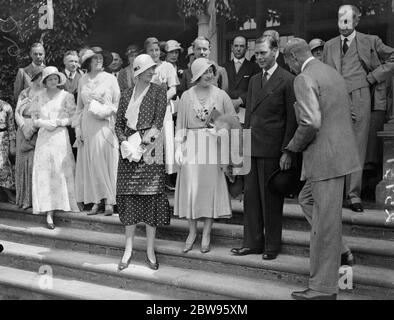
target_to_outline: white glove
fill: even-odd
[[[178,166],[182,166],[184,161],[183,150],[183,149],[182,145],[180,145],[176,148],[175,153],[175,161]]]
[[[36,121],[35,119],[34,125],[40,128],[43,128],[49,131],[52,131],[56,129],[57,127],[57,125],[55,121],[53,120],[47,120],[37,119]]]
[[[59,126],[64,127],[69,125],[70,123],[69,119],[57,119],[56,122],[57,126]]]
[[[132,149],[130,145],[127,141],[123,141],[120,148],[121,150],[121,154],[123,159],[128,158],[132,153]]]

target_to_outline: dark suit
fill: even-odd
[[[267,187],[268,179],[274,171],[279,168],[279,161],[284,149],[292,137],[296,129],[296,121],[294,109],[295,96],[293,86],[293,75],[278,66],[267,82],[262,87],[262,71],[251,78],[249,85],[247,99],[245,123],[245,129],[251,129],[251,171],[245,178],[244,219],[244,247],[255,249],[264,249],[266,253],[276,253],[280,252],[282,229],[282,220],[284,197],[271,192]]]
[[[236,99],[241,98],[243,102],[243,105],[246,105],[246,99],[250,80],[253,76],[261,71],[261,68],[255,63],[245,59],[240,68],[237,74],[236,71],[235,65],[233,60],[224,65],[228,75],[229,83],[229,88],[228,93],[231,99]]]

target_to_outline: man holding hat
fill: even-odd
[[[316,39],[312,39],[309,43],[309,46],[311,50],[313,56],[320,61],[322,61],[323,50],[325,42],[322,40],[318,38],[314,38]]]
[[[328,300],[335,299],[338,292],[338,275],[343,247],[342,240],[342,201],[345,176],[360,169],[359,158],[354,156],[356,152],[355,139],[351,124],[350,102],[344,79],[332,68],[314,58],[307,43],[303,39],[295,38],[289,41],[284,51],[285,58],[291,69],[298,75],[294,82],[294,88],[297,101],[295,106],[298,123],[298,127],[293,137],[285,149],[294,153],[303,152],[303,161],[302,178],[306,183],[299,196],[299,202],[307,219],[312,226],[310,241],[310,277],[308,289],[300,292],[293,292],[292,297],[298,300]]]

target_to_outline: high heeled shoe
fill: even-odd
[[[99,207],[96,203],[95,206],[94,204],[92,208],[87,214],[88,216],[97,215],[98,213]]]
[[[128,268],[133,256],[133,254],[132,254],[129,259],[128,259],[126,263],[122,262],[122,259],[119,263],[118,266],[118,270],[121,271],[127,268]]]
[[[186,253],[192,250],[196,239],[198,237],[196,236],[195,236],[193,241],[192,242],[188,242],[186,241],[183,251],[183,253]]]
[[[200,249],[201,253],[205,253],[204,254],[209,252],[211,250],[210,245],[211,244],[205,245],[201,244],[201,248]]]
[[[105,212],[104,216],[112,216],[114,212],[113,205],[105,205]]]
[[[47,228],[51,230],[54,230],[56,228],[54,224],[55,223],[48,223],[47,221]]]
[[[153,270],[158,270],[159,266],[159,264],[156,258],[156,262],[153,263],[149,258],[147,254],[146,256],[146,260],[145,261],[148,267]]]

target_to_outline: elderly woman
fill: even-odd
[[[171,174],[175,173],[176,169],[174,165],[174,125],[172,115],[175,111],[171,102],[171,100],[176,94],[176,87],[179,83],[176,71],[172,64],[168,62],[160,60],[160,50],[159,41],[155,38],[147,38],[144,44],[145,52],[152,57],[153,61],[157,64],[154,75],[151,82],[162,86],[166,89],[167,103],[167,107],[163,126],[165,155],[166,173]]]
[[[43,71],[41,83],[45,86],[44,90],[34,97],[32,104],[32,113],[33,125],[39,128],[33,161],[32,188],[33,214],[47,213],[47,227],[54,230],[53,217],[54,210],[69,211],[79,211],[76,201],[75,194],[75,183],[74,179],[75,169],[75,161],[72,152],[68,132],[66,126],[71,125],[71,120],[76,108],[73,95],[64,90],[60,90],[58,87],[64,85],[66,81],[65,75],[59,72],[56,67],[46,67]]]
[[[4,191],[7,196],[9,202],[15,204],[15,197],[14,192],[15,188],[15,184],[13,167],[11,163],[10,158],[15,156],[16,150],[15,140],[16,140],[15,128],[13,111],[10,105],[4,101],[0,100],[0,189]]]
[[[77,109],[73,124],[76,131],[76,143],[78,147],[76,173],[76,191],[78,203],[94,204],[88,215],[94,215],[98,213],[100,203],[104,199],[105,207],[105,215],[113,215],[113,207],[116,203],[116,181],[119,147],[115,131],[115,118],[120,97],[120,90],[116,77],[104,71],[104,68],[108,67],[112,61],[112,55],[108,52],[104,51],[96,53],[91,50],[87,50],[82,58],[82,68],[88,71],[79,81]]]
[[[120,221],[126,226],[126,245],[123,257],[119,264],[119,270],[126,269],[131,261],[134,235],[137,223],[142,222],[146,224],[147,244],[147,252],[146,263],[152,270],[157,270],[159,266],[154,250],[154,243],[156,231],[156,227],[164,226],[170,224],[170,209],[164,186],[165,174],[165,167],[160,156],[162,156],[162,139],[158,139],[166,110],[167,101],[165,88],[151,82],[156,64],[149,55],[143,54],[135,59],[133,65],[136,82],[134,89],[129,89],[123,92],[120,102],[120,106],[117,114],[116,131],[121,147],[121,158],[119,162],[117,185],[117,201]],[[148,157],[156,157],[156,162]]]
[[[209,129],[210,118],[215,114],[234,116],[236,115],[231,99],[224,91],[211,84],[216,72],[214,64],[202,57],[194,61],[191,68],[193,76],[192,82],[197,84],[183,94],[180,102],[177,121],[175,161],[180,165],[177,179],[175,195],[174,215],[189,219],[189,234],[183,252],[186,253],[192,249],[197,235],[197,219],[204,219],[204,225],[201,246],[201,253],[210,252],[210,234],[214,218],[230,218],[232,214],[227,184],[223,167],[218,160],[216,164],[211,161],[212,153],[218,153],[218,140],[214,129]]]
[[[118,79],[120,90],[122,92],[127,89],[132,88],[133,88],[135,83],[134,79],[133,70],[133,63],[135,58],[139,55],[140,49],[137,45],[132,44],[127,48],[126,55],[129,62],[129,65],[124,68],[119,72]]]
[[[37,137],[37,129],[33,125],[31,117],[32,113],[31,106],[32,101],[43,89],[41,82],[43,67],[39,67],[32,76],[32,86],[23,90],[20,94],[15,112],[15,118],[18,128],[16,138],[16,157],[15,174],[16,196],[16,203],[18,207],[26,209],[32,206],[32,177],[34,153]]]

